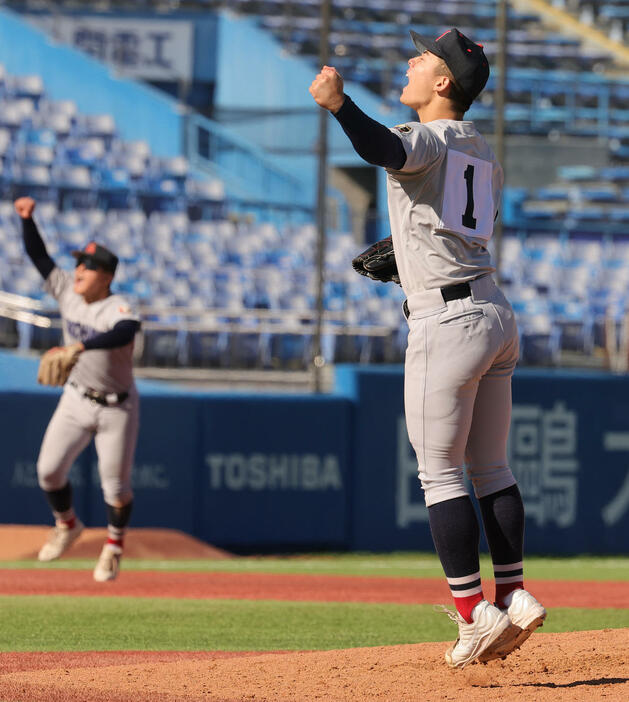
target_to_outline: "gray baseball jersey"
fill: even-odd
[[[94,438],[98,457],[98,468],[105,501],[109,504],[125,503],[132,498],[131,473],[139,426],[139,399],[133,378],[133,340],[120,348],[87,350],[81,354],[66,383],[61,399],[45,433],[37,464],[39,484],[46,491],[60,490],[66,483],[72,463]],[[123,297],[116,294],[89,304],[73,290],[74,278],[72,274],[55,267],[46,279],[44,287],[58,302],[62,318],[65,345],[86,341],[98,334],[109,331],[121,320],[140,320]],[[102,393],[128,393],[122,402],[104,406],[84,396],[87,388]]]
[[[503,489],[516,482],[507,463],[507,442],[511,409],[511,376],[518,358],[518,334],[512,308],[492,279],[493,268],[487,246],[492,234],[503,182],[503,172],[489,146],[471,122],[444,119],[424,123],[409,123],[392,129],[401,139],[408,157],[401,171],[388,170],[388,202],[394,250],[402,287],[407,295],[409,333],[405,364],[405,410],[408,433],[418,459],[418,470],[428,506],[468,494],[462,474],[466,463],[478,498]],[[471,294],[446,301],[440,289],[468,281]]]
[[[73,290],[74,278],[72,273],[54,267],[44,284],[45,290],[51,294],[58,302],[63,324],[64,344],[68,345],[78,342],[84,342],[98,334],[111,330],[119,321],[126,320],[139,321],[139,317],[132,310],[125,298],[114,294],[102,300],[88,304]],[[125,346],[111,349],[94,349],[81,354],[68,379],[82,386],[91,388],[100,392],[127,392],[133,383],[133,341]]]
[[[500,200],[503,183],[503,171],[489,146],[472,122],[441,119],[424,124],[411,122],[390,129],[401,139],[407,155],[406,163],[400,171],[388,170],[388,204],[393,242],[401,284],[407,296],[420,291],[467,281],[494,271],[487,248]]]

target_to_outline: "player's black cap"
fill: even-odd
[[[70,253],[77,259],[77,265],[82,262],[88,269],[95,270],[101,268],[114,274],[118,263],[119,258],[105,247],[95,242],[89,242],[83,250],[75,250]]]
[[[489,65],[482,46],[473,42],[465,36],[456,28],[452,28],[434,40],[423,37],[414,31],[410,30],[411,37],[416,48],[422,53],[427,50],[444,60],[452,74],[458,86],[471,103],[478,96],[485,86],[489,76]]]

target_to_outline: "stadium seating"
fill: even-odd
[[[602,129],[627,124],[629,81],[625,78],[602,77],[602,72],[611,66],[613,59],[609,52],[591,48],[580,41],[548,30],[536,15],[510,5],[509,14],[506,130],[515,133],[547,133],[549,129],[558,128],[569,134],[600,134]],[[420,33],[434,36],[454,25],[483,44],[491,63],[497,53],[496,4],[494,0],[448,0],[438,3],[427,0],[384,0],[378,3],[367,0],[333,3],[330,39],[330,60],[346,78],[362,83],[385,100],[396,105],[405,80],[406,63],[413,48],[407,33],[402,28],[411,26]],[[290,14],[286,12],[286,4],[277,0],[232,0],[225,2],[207,0],[208,5],[258,17],[259,24],[273,34],[286,50],[317,64],[319,51],[320,4],[311,0],[300,0],[291,4]],[[490,78],[481,102],[471,108],[470,115],[485,131],[493,128],[493,95],[496,83],[495,75]],[[597,3],[601,16],[608,13],[626,16],[627,9],[621,0]]]
[[[263,367],[304,367],[310,358],[313,329],[312,316],[315,296],[314,259],[316,233],[313,225],[279,226],[227,218],[223,183],[194,175],[183,158],[156,158],[144,143],[122,141],[109,115],[82,115],[71,102],[50,101],[38,76],[14,77],[2,73],[0,99],[6,109],[0,110],[0,184],[3,196],[0,207],[0,289],[39,300],[47,308],[54,309],[53,301],[43,293],[39,273],[25,260],[12,199],[29,193],[38,200],[36,215],[50,253],[61,268],[73,268],[71,251],[93,238],[114,250],[122,260],[115,282],[115,288],[149,310],[141,352],[141,361],[153,365],[179,365]],[[354,360],[384,358],[382,348],[370,343],[368,329],[388,318],[393,338],[401,325],[400,296],[356,276],[348,265],[358,248],[349,235],[336,235],[328,253],[329,284],[326,293],[326,307],[342,318],[351,304],[348,319],[365,330],[355,345]],[[22,344],[40,349],[59,339],[59,330],[22,327]],[[274,326],[238,312],[248,310],[278,310]],[[345,353],[335,334],[327,332],[326,348],[334,361]],[[229,317],[213,316],[215,331],[203,331],[203,316],[209,308],[230,313]],[[176,310],[174,314],[150,314],[155,308]],[[391,350],[387,358],[398,361],[404,349],[398,347],[396,358]],[[6,335],[12,345],[18,343],[16,334]],[[188,316],[175,313],[185,308]]]
[[[119,253],[122,263],[115,281],[118,290],[148,309],[141,359],[146,364],[303,368],[310,358],[316,282],[314,276],[315,231],[313,224],[260,222],[244,217],[229,217],[237,209],[226,197],[223,183],[196,175],[183,158],[156,158],[146,143],[122,141],[110,115],[83,115],[71,101],[51,101],[39,76],[8,76],[0,69],[0,288],[53,304],[42,292],[38,273],[25,263],[11,199],[29,193],[38,198],[37,215],[50,252],[61,267],[73,267],[70,251],[93,237]],[[506,122],[507,132],[546,135],[550,131],[607,138],[611,165],[603,169],[586,166],[561,169],[553,185],[507,195],[501,277],[520,322],[522,362],[556,364],[565,350],[587,355],[604,343],[604,318],[609,313],[619,319],[627,301],[629,258],[623,232],[629,219],[629,80],[601,74],[612,63],[608,53],[586,49],[578,40],[548,32],[535,15],[510,8]],[[482,42],[491,61],[496,51],[495,2],[487,0],[335,0],[331,44],[335,64],[346,77],[359,81],[393,103],[398,100],[411,43],[403,26],[432,35],[455,24]],[[326,263],[325,305],[329,316],[323,335],[324,354],[329,361],[402,361],[406,326],[399,307],[404,295],[398,286],[377,284],[355,275],[347,264],[360,248],[349,234],[331,234]],[[206,0],[205,5],[258,16],[260,24],[275,35],[290,52],[314,61],[318,53],[320,3],[315,0],[292,2],[288,16],[284,0]],[[588,0],[556,0],[573,11],[591,12],[593,22],[622,22],[623,3]],[[469,114],[484,131],[493,128],[495,79],[493,75],[482,98]],[[28,344],[44,348],[54,332],[32,329]],[[351,324],[354,333],[341,333]]]
[[[599,28],[606,33],[613,39],[619,42],[625,40],[629,33],[629,8],[624,0],[553,0],[553,4],[572,13],[585,23]]]

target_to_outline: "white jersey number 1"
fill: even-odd
[[[441,228],[458,233],[468,239],[478,239],[489,240],[493,234],[494,210],[492,180],[492,163],[460,152],[448,149],[441,220]]]

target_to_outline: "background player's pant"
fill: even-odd
[[[478,498],[494,493],[516,483],[507,462],[507,442],[511,412],[511,377],[518,358],[518,336],[513,310],[489,275],[470,283],[473,296],[445,303],[438,289],[409,296],[409,335],[405,366],[405,407],[408,435],[417,455],[420,477],[428,506],[468,494],[462,477],[465,461]]]
[[[113,505],[119,502],[128,502],[132,497],[131,472],[139,425],[139,398],[135,387],[131,388],[129,396],[121,405],[109,407],[102,406],[83,396],[73,386],[66,386],[44,436],[37,465],[38,478],[40,487],[48,491],[60,489],[67,483],[69,471],[76,458],[94,437],[98,460],[98,468],[105,501]]]

